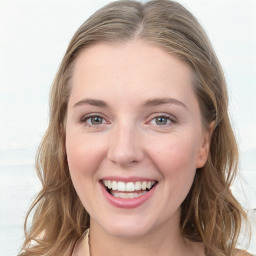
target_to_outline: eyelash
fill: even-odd
[[[173,116],[166,114],[162,114],[158,115],[153,118],[152,117],[148,123],[151,123],[154,119],[156,123],[157,118],[163,118],[167,120],[168,123],[169,121],[169,123],[161,125],[153,124],[159,127],[163,127],[163,128],[168,126],[176,124],[177,122],[176,118],[173,117]]]
[[[106,119],[99,115],[91,115],[89,116],[84,116],[80,119],[80,123],[82,123],[86,125],[84,126],[95,128],[99,128],[101,125],[109,123],[106,120]],[[98,118],[103,119],[101,120],[105,123],[96,124],[92,124],[92,119],[94,118]],[[88,120],[91,120],[89,124],[88,121]]]
[[[85,126],[95,128],[100,128],[101,125],[109,124],[109,123],[105,118],[100,115],[92,115],[88,116],[84,116],[80,119],[80,123],[86,124],[85,125]],[[146,124],[150,124],[154,119],[155,121],[155,125],[158,127],[163,127],[163,128],[168,126],[176,124],[177,122],[176,118],[173,117],[173,116],[165,114],[160,114],[150,119]],[[166,119],[168,123],[166,124],[161,125],[157,124],[156,123],[157,118],[161,118]],[[100,118],[102,121],[102,123],[98,124],[92,124],[92,119],[95,118]],[[88,121],[88,120],[91,120],[89,124]]]

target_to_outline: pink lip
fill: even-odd
[[[149,199],[153,194],[155,190],[156,186],[155,186],[149,191],[145,194],[141,196],[134,198],[128,198],[122,199],[124,198],[118,198],[113,196],[109,193],[107,191],[102,183],[100,182],[102,192],[110,204],[111,203],[113,206],[121,208],[130,209],[135,208],[141,205]],[[137,179],[136,179],[137,181],[139,180]],[[117,179],[112,179],[115,180]],[[118,180],[120,180],[119,178]]]

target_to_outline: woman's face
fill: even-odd
[[[91,224],[112,235],[135,237],[142,236],[158,229],[179,228],[180,208],[181,204],[190,190],[195,175],[196,169],[204,165],[207,157],[209,144],[209,133],[203,129],[201,120],[199,106],[192,85],[192,71],[187,65],[175,57],[156,47],[139,40],[134,40],[118,45],[99,43],[86,49],[81,53],[76,62],[72,79],[72,88],[68,106],[66,129],[66,147],[68,163],[73,184],[84,206],[91,218]]]

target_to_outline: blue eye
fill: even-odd
[[[87,119],[87,123],[88,122],[92,125],[99,125],[103,123],[103,118],[98,116],[92,116],[94,117],[90,117]]]
[[[154,118],[156,124],[159,125],[165,125],[169,123],[170,123],[170,118],[168,118],[164,116],[161,116]]]
[[[108,122],[105,119],[100,116],[94,115],[96,116],[91,116],[87,117],[89,116],[86,117],[86,116],[81,119],[81,123],[85,123],[85,125],[90,127],[91,126],[99,126],[103,124],[105,124]]]
[[[158,115],[160,116],[155,116],[155,117],[151,119],[149,123],[154,125],[157,126],[168,126],[176,123],[176,121],[174,117],[167,115],[169,116],[165,115]]]

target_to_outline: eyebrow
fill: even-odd
[[[143,104],[144,107],[148,107],[161,105],[166,104],[173,104],[181,106],[187,109],[189,108],[182,102],[174,98],[152,98],[152,99],[145,100],[147,101]],[[100,107],[108,107],[108,105],[105,101],[96,99],[92,99],[88,98],[89,99],[83,99],[74,104],[73,108],[74,107],[80,106],[82,105],[86,105],[84,104]]]
[[[185,108],[186,109],[188,109],[188,107],[182,102],[174,98],[155,98],[151,99],[148,99],[144,104],[144,106],[156,106],[166,104],[173,104],[181,106]]]
[[[95,99],[83,99],[81,100],[76,103],[75,103],[73,107],[75,107],[86,104],[94,106],[102,107],[106,107],[108,106],[107,103],[101,100]]]

